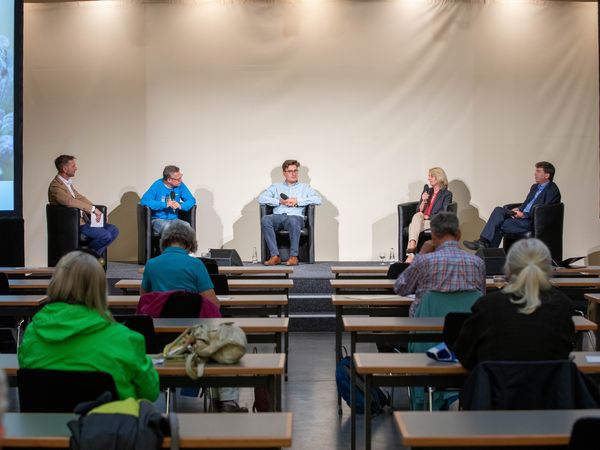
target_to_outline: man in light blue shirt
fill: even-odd
[[[196,203],[194,198],[182,180],[183,175],[180,171],[179,167],[172,165],[167,165],[163,171],[163,178],[155,181],[146,192],[140,200],[141,205],[145,206],[151,209],[152,225],[153,234],[159,236],[173,221],[178,220],[178,210],[189,211]]]
[[[304,210],[306,205],[321,205],[321,196],[307,184],[298,182],[298,170],[301,164],[296,160],[287,160],[281,165],[285,182],[273,184],[260,195],[258,200],[261,205],[273,206],[273,214],[264,216],[261,221],[261,226],[271,257],[263,263],[270,266],[280,264],[281,260],[276,239],[276,230],[283,229],[288,230],[290,241],[290,257],[285,265],[292,266],[298,264],[298,253],[301,229],[304,225]]]

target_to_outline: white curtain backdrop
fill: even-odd
[[[262,189],[281,178],[280,163],[294,157],[302,163],[301,180],[310,182],[322,195],[325,203],[317,209],[316,260],[377,260],[379,252],[397,246],[396,204],[417,199],[430,166],[442,166],[448,174],[466,238],[476,237],[494,206],[523,200],[533,180],[534,162],[547,159],[557,166],[556,180],[566,205],[565,256],[588,254],[600,249],[600,222],[598,218],[598,38],[597,3],[525,1],[325,0],[261,1],[202,0],[161,4],[115,1],[25,5],[24,155],[24,201],[27,264],[46,264],[45,202],[47,186],[54,173],[52,160],[62,152],[77,156],[80,169],[75,180],[76,187],[96,203],[109,205],[111,220],[121,228],[121,236],[110,250],[110,259],[133,260],[136,254],[135,203],[167,163],[181,166],[186,184],[198,199],[198,248],[235,247],[248,260],[254,247],[260,248],[257,197]]]

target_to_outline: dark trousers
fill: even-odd
[[[262,217],[261,222],[261,228],[271,256],[278,256],[279,252],[276,239],[276,231],[280,229],[288,230],[290,242],[290,256],[298,256],[299,250],[299,245],[301,230],[304,224],[304,217],[284,214],[270,214]]]
[[[491,247],[499,247],[502,237],[506,234],[520,234],[532,230],[532,220],[523,218],[524,219],[513,218],[509,216],[504,208],[500,207],[496,207],[492,213],[480,235],[480,238],[488,242]]]
[[[104,227],[92,227],[87,223],[81,226],[81,233],[89,239],[88,246],[99,255],[103,254],[107,246],[111,244],[115,240],[119,233],[118,228],[114,225],[105,223]]]

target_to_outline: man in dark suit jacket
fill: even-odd
[[[517,208],[510,210],[500,207],[494,209],[486,225],[482,231],[478,241],[463,241],[464,246],[472,250],[490,247],[499,247],[501,241],[504,234],[519,234],[532,230],[533,224],[532,218],[533,206],[537,205],[560,204],[561,196],[559,188],[553,181],[555,169],[551,163],[543,161],[536,163],[534,177],[536,182],[531,188],[524,202]]]

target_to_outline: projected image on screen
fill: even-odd
[[[0,210],[6,211],[14,209],[14,1],[0,1],[0,8]]]

